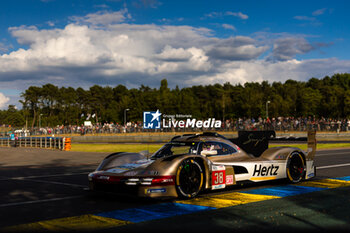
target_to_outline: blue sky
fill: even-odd
[[[0,2],[0,108],[6,108],[8,104],[18,104],[20,93],[32,85],[40,86],[47,83],[52,83],[58,86],[68,86],[88,88],[94,84],[114,86],[120,84],[137,88],[142,84],[158,88],[161,79],[167,77],[170,87],[231,82],[233,84],[256,81],[283,82],[288,79],[307,80],[312,77],[322,78],[328,74],[350,72],[350,31],[347,13],[350,8],[350,1],[255,1],[251,0],[239,1],[129,0],[5,0]]]

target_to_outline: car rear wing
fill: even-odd
[[[298,142],[308,142],[307,160],[314,158],[316,151],[316,131],[308,131],[308,137],[276,137],[275,131],[271,130],[267,130],[265,131],[238,131],[238,138],[233,138],[229,140],[240,147],[246,152],[255,156],[255,157],[259,157],[266,149],[268,149],[269,142],[291,143],[293,142],[297,143]]]

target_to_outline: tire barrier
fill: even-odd
[[[51,149],[66,150],[66,146],[67,144],[67,149],[71,150],[71,142],[70,137],[66,144],[66,142],[67,138],[61,137],[20,137],[13,140],[10,139],[12,138],[0,138],[0,146],[11,147],[19,147],[38,148]]]

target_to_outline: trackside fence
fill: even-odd
[[[71,148],[71,138],[61,137],[20,137],[14,140],[10,140],[12,139],[5,137],[7,138],[0,138],[0,146],[7,147],[26,147],[50,149],[66,150],[70,150]]]

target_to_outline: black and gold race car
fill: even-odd
[[[290,182],[294,183],[314,177],[316,169],[314,165],[314,158],[316,151],[316,140],[315,131],[309,131],[307,138],[276,138],[274,131],[239,131],[238,138],[229,139],[219,134],[210,132],[199,134],[186,134],[182,136],[176,136],[152,155],[145,152],[135,153],[117,152],[106,157],[94,172],[90,173],[88,177],[91,190],[101,190],[132,193],[142,197],[170,197],[191,198],[196,196],[203,190],[212,190],[221,189],[244,182],[257,182],[280,179],[286,179]],[[272,140],[288,141],[292,140],[307,141],[308,145],[307,151],[292,147],[276,147],[268,148],[268,142]]]

